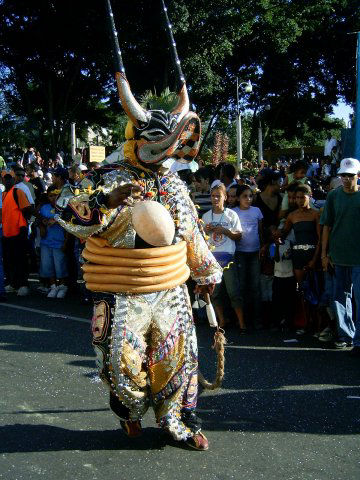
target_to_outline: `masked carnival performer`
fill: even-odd
[[[141,433],[141,420],[151,403],[158,423],[177,440],[199,450],[207,450],[208,442],[200,428],[196,414],[198,373],[197,342],[187,288],[185,283],[190,275],[197,283],[197,290],[203,293],[211,292],[215,283],[221,282],[222,270],[207,247],[195,208],[189,197],[186,187],[176,174],[170,174],[163,164],[171,158],[190,163],[197,154],[200,140],[200,121],[196,114],[190,111],[187,91],[165,7],[163,6],[179,87],[178,104],[170,114],[160,110],[145,110],[134,98],[125,74],[110,3],[106,0],[117,60],[116,82],[122,105],[129,119],[126,129],[125,161],[96,170],[91,179],[93,185],[83,189],[66,184],[56,202],[61,213],[57,220],[68,231],[81,238],[86,239],[84,277],[88,289],[94,292],[93,342],[101,378],[110,390],[110,407],[119,418],[122,427],[128,435],[134,437]]]

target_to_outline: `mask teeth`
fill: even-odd
[[[116,28],[110,0],[106,0],[106,5],[109,27],[110,33],[112,41],[113,47],[113,55],[115,66],[115,70],[125,75],[125,70],[122,58],[122,56],[118,40],[118,34]]]
[[[170,47],[170,50],[173,62],[177,77],[176,80],[177,84],[176,86],[178,91],[180,91],[182,87],[185,83],[185,78],[182,71],[180,60],[177,53],[176,44],[173,34],[172,30],[172,26],[170,22],[168,17],[167,8],[163,0],[161,0],[162,5],[165,24],[165,27],[167,34]]]

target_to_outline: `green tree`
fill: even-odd
[[[255,144],[258,116],[266,103],[272,106],[265,119],[270,134],[272,130],[282,131],[285,139],[289,141],[297,136],[299,123],[317,131],[324,129],[323,120],[340,97],[352,103],[355,78],[355,37],[347,34],[360,29],[358,0],[193,0],[168,0],[167,4],[192,101],[204,122],[212,129],[218,118],[224,117],[233,122],[235,115],[235,77],[254,82],[254,91],[241,106],[254,112],[247,149]],[[0,51],[0,82],[11,113],[27,121],[31,131],[37,132],[38,146],[52,150],[66,145],[70,122],[75,121],[82,132],[87,126],[115,127],[121,110],[114,85],[111,52],[104,15],[104,2],[96,0],[60,0],[29,2],[25,0],[1,0],[0,5],[0,44],[4,46]],[[167,86],[174,89],[174,78],[158,1],[138,0],[135,8],[131,2],[112,2],[127,74],[133,91],[138,97],[149,89],[160,93]]]

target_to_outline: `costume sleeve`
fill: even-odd
[[[204,285],[214,283],[220,283],[222,278],[222,269],[211,252],[205,240],[205,235],[201,224],[202,220],[199,220],[195,206],[188,195],[184,194],[186,202],[185,206],[187,211],[186,221],[181,227],[183,237],[187,243],[187,262],[191,272],[191,276],[196,283],[200,285]]]
[[[57,201],[57,208],[61,213],[55,217],[57,221],[65,230],[81,239],[85,239],[91,236],[96,235],[106,239],[111,246],[122,248],[134,248],[135,240],[135,232],[132,226],[131,219],[131,208],[127,206],[123,206],[112,209],[107,208],[105,200],[106,191],[110,191],[110,189],[98,188],[93,191],[89,186],[87,191],[79,193],[77,188],[67,185],[63,189]],[[113,185],[111,189],[117,186]]]

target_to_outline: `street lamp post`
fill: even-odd
[[[260,164],[263,160],[263,146],[262,129],[261,118],[259,115],[258,139],[258,163]]]
[[[247,93],[252,93],[252,85],[250,81],[246,82],[239,82],[238,77],[236,80],[236,96],[237,102],[236,107],[237,105],[236,114],[236,122],[237,144],[237,167],[238,171],[242,170],[242,132],[241,113],[239,103],[239,90],[240,86],[245,85],[243,90]]]
[[[259,112],[259,118],[258,137],[258,163],[260,164],[263,160],[263,137],[262,130],[261,115]],[[269,111],[271,107],[269,106],[271,105],[266,105],[265,108],[266,111]]]

